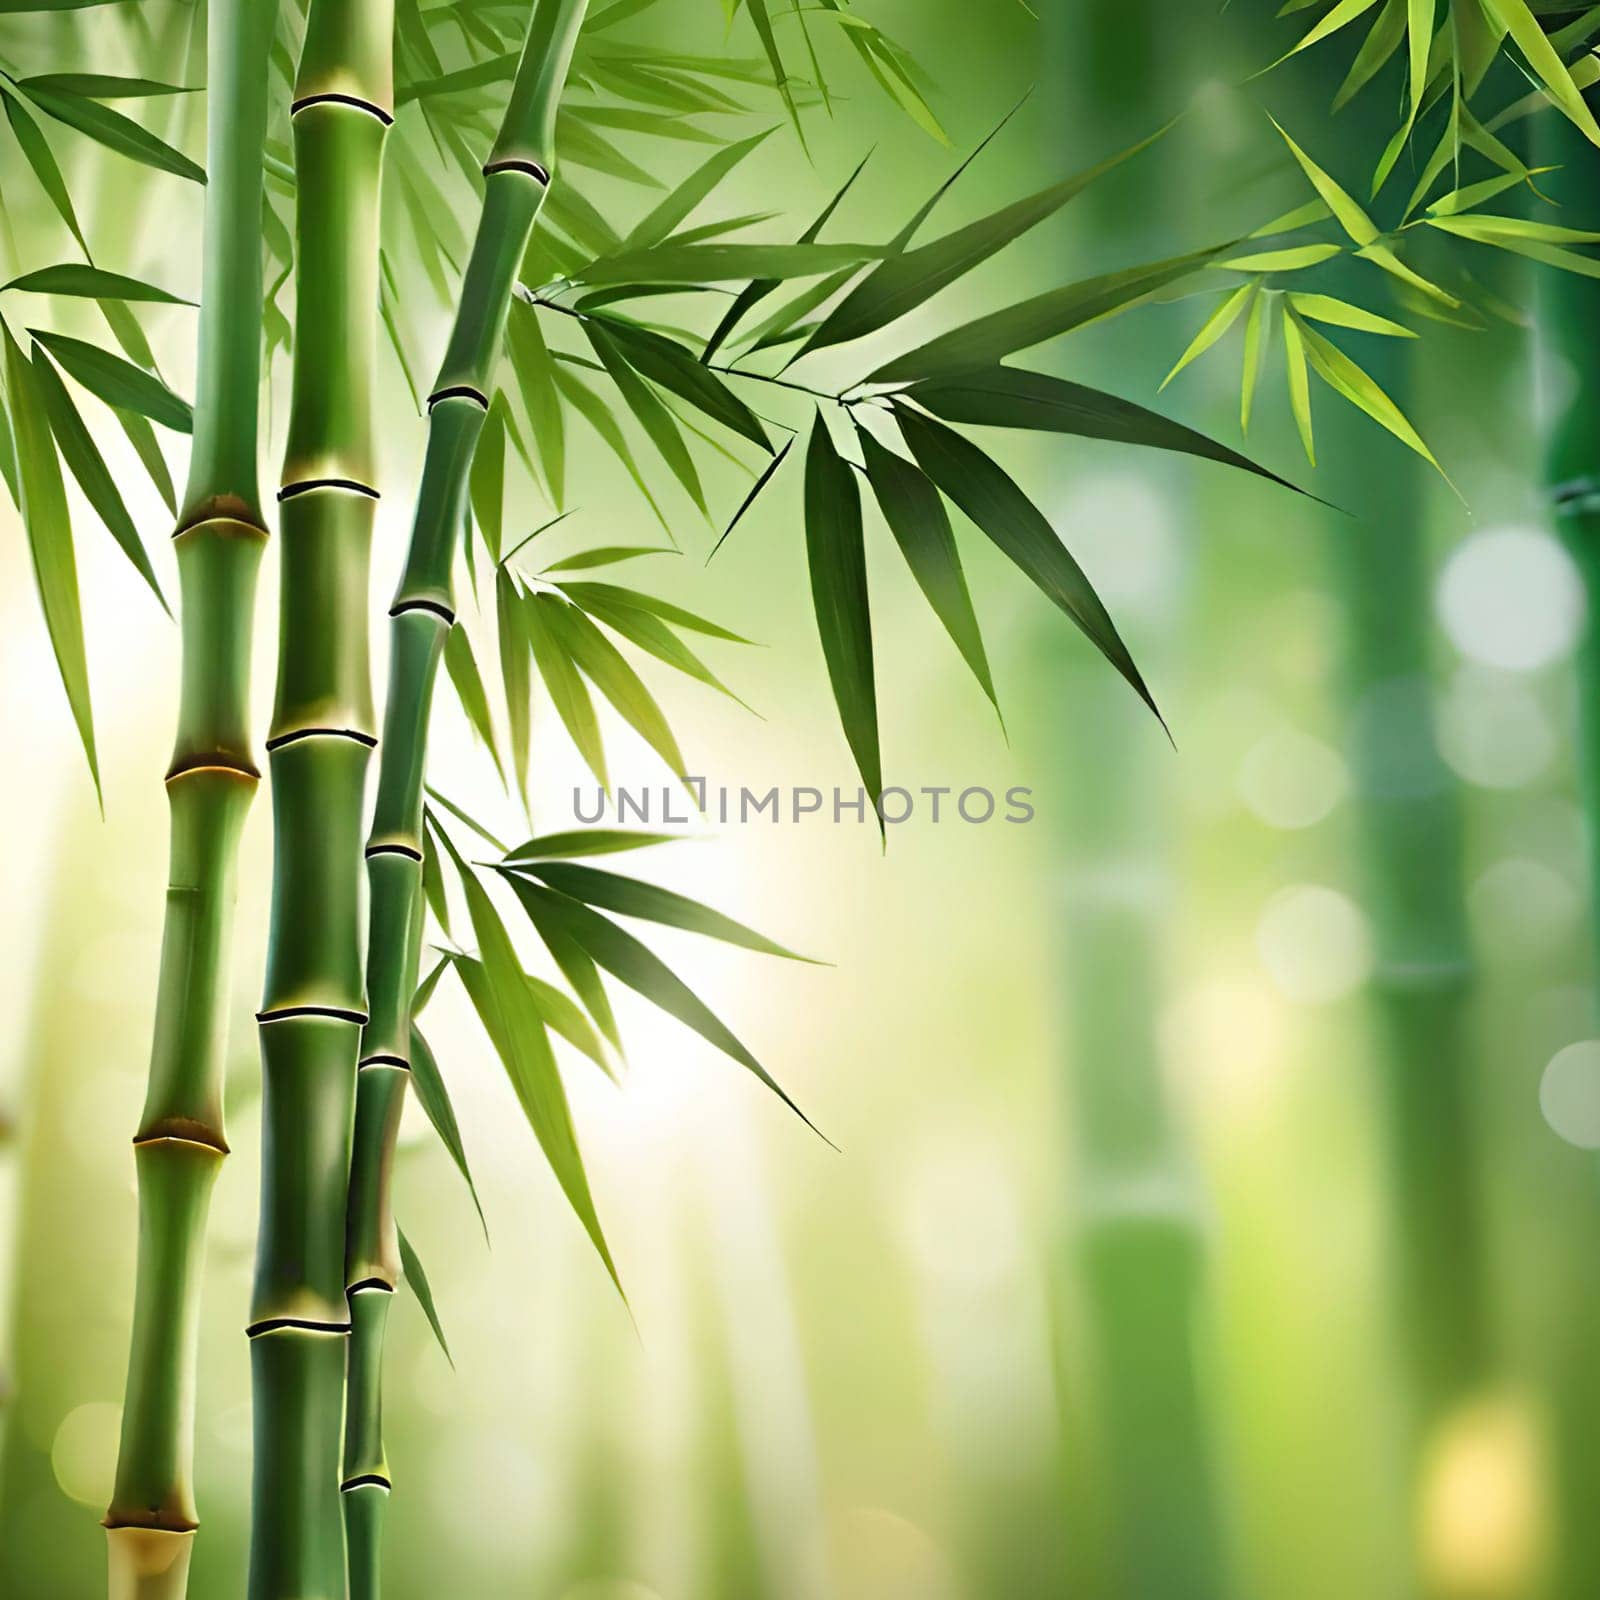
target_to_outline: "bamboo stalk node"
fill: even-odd
[[[446,623],[447,627],[453,627],[456,620],[456,614],[450,607],[432,599],[422,598],[407,598],[396,602],[391,608],[388,614],[391,619],[413,612],[427,612],[433,614]]]
[[[165,775],[164,782],[169,785],[183,778],[210,773],[238,780],[252,786],[259,782],[260,774],[253,764],[243,759],[218,752],[186,756],[174,764]]]
[[[275,497],[280,503],[304,494],[320,491],[343,491],[357,494],[375,500],[381,500],[381,494],[378,489],[355,479],[332,477],[322,477],[295,481],[281,487]]]
[[[387,1477],[373,1472],[352,1477],[341,1484],[341,1493],[346,1493],[364,1487],[376,1487],[388,1492],[392,1490],[392,1483]]]
[[[393,124],[394,116],[382,107],[359,96],[336,92],[325,92],[310,95],[297,99],[291,104],[290,113],[291,118],[313,106],[331,104],[344,106],[370,114],[387,127]]]
[[[291,1317],[276,1317],[262,1320],[245,1328],[245,1337],[252,1341],[277,1333],[285,1332],[323,1334],[343,1337],[350,1333],[350,1324]]]
[[[421,851],[407,844],[384,842],[367,845],[364,853],[365,859],[371,860],[376,857],[389,856],[397,856],[421,864],[424,858]]]
[[[396,1286],[391,1280],[377,1276],[369,1276],[349,1286],[346,1291],[347,1298],[353,1298],[362,1294],[370,1294],[374,1293],[390,1295],[396,1293]]]
[[[459,398],[473,400],[485,413],[489,408],[489,400],[483,392],[474,386],[466,384],[454,384],[440,388],[428,396],[426,403],[427,409],[431,412],[434,406],[445,400]]]
[[[265,542],[271,535],[261,519],[259,511],[236,496],[215,496],[198,506],[188,510],[175,527],[172,536],[175,541],[203,530],[209,530],[214,535],[252,539]]]
[[[358,1065],[358,1070],[378,1066],[387,1066],[406,1071],[410,1071],[410,1063],[403,1057],[390,1053],[374,1053],[361,1059]]]
[[[298,1018],[319,1018],[350,1023],[364,1028],[369,1019],[365,1012],[343,1008],[313,1005],[298,1005],[257,1012],[255,1021],[262,1026]]]
[[[538,162],[516,158],[506,158],[489,162],[481,170],[485,177],[504,172],[519,172],[534,178],[542,187],[548,187],[551,181],[550,175],[546,168]]]
[[[267,739],[265,747],[269,754],[300,741],[312,738],[327,738],[348,739],[370,749],[377,748],[378,741],[376,737],[355,729],[324,727],[319,726],[294,729]]]
[[[226,1157],[231,1151],[220,1131],[196,1119],[181,1117],[165,1117],[141,1129],[131,1140],[135,1148],[164,1143],[178,1143],[210,1151],[220,1157]]]

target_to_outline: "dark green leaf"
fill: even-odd
[[[193,432],[193,409],[158,378],[118,356],[76,338],[30,329],[30,333],[73,378],[111,406],[132,410],[176,432]]]
[[[555,608],[565,602],[541,605],[532,597],[527,597],[523,628],[532,647],[533,657],[563,725],[603,789],[610,792],[599,725],[589,693],[566,648],[566,640],[552,624],[560,624]]]
[[[510,732],[513,768],[518,792],[527,804],[527,779],[531,737],[531,686],[528,662],[529,644],[520,596],[510,573],[502,566],[495,576],[498,647]]]
[[[997,712],[998,702],[977,619],[974,612],[950,521],[940,494],[917,467],[881,445],[868,431],[857,429],[868,478],[882,514],[920,588]]]
[[[654,248],[592,262],[582,273],[582,281],[591,284],[701,284],[757,277],[774,281],[822,275],[884,255],[882,247],[846,244],[813,244],[772,245],[729,243],[691,244],[668,243]]]
[[[19,80],[19,87],[25,90],[40,89],[98,99],[143,98],[196,92],[193,88],[176,86],[140,77],[123,77],[89,73],[38,74]],[[93,0],[93,3],[106,3],[106,0]]]
[[[644,592],[595,580],[574,580],[561,586],[585,611],[603,603],[646,611],[671,624],[727,642],[749,645],[754,642],[683,608]]]
[[[876,806],[882,792],[882,782],[873,653],[859,492],[851,470],[837,452],[820,411],[814,421],[807,455],[805,489],[806,545],[813,603],[827,669],[846,737],[867,790]]]
[[[596,619],[658,659],[736,700],[739,700],[660,619],[649,611],[631,605],[617,604],[607,599],[591,600],[581,608]],[[571,592],[582,585],[557,585],[571,598],[577,599]]]
[[[692,932],[756,952],[793,960],[810,961],[734,920],[687,897],[646,882],[569,862],[544,862],[522,868],[562,894],[596,908]]]
[[[611,1066],[598,1036],[580,1006],[557,987],[531,974],[526,974],[526,979],[540,1013],[548,1026],[587,1056],[615,1081]]]
[[[664,336],[614,318],[596,318],[615,339],[630,366],[646,378],[673,393],[719,423],[771,453],[772,448],[758,419],[736,395],[689,351]]]
[[[543,569],[545,573],[580,570],[615,564],[653,554],[678,554],[668,547],[618,546],[603,546],[576,553],[555,562]]]
[[[554,366],[534,309],[516,307],[509,319],[508,338],[512,364],[533,434],[533,444],[543,468],[553,504],[560,510],[565,500],[565,432]]]
[[[1100,177],[1149,146],[1166,132],[1169,125],[1094,167],[1056,183],[935,241],[891,257],[869,274],[826,319],[807,344],[806,351],[859,339],[901,318],[1055,212]]]
[[[506,409],[503,395],[496,394],[486,415],[472,459],[469,475],[469,496],[472,512],[491,557],[497,562],[501,559],[504,497],[506,429]]]
[[[628,364],[606,326],[598,319],[588,319],[583,323],[584,331],[622,398],[685,491],[703,513],[707,510],[699,475],[676,421],[661,399]]]
[[[702,166],[676,186],[622,241],[622,251],[629,252],[640,250],[658,243],[669,235],[717,186],[742,161],[770,135],[770,130],[719,149]]]
[[[146,472],[169,511],[176,515],[176,496],[172,479],[153,428],[148,420],[138,413],[114,406],[112,410]]]
[[[616,853],[675,841],[683,836],[603,828],[585,828],[532,838],[509,853],[504,864],[511,865],[558,858],[587,857]]]
[[[895,415],[912,455],[925,474],[1073,621],[1117,669],[1157,716],[1161,716],[1138,670],[1092,585],[1044,516],[1002,468],[960,434],[904,406],[896,406]]]
[[[653,952],[615,923],[570,898],[542,888],[519,876],[511,877],[512,887],[539,931],[548,940],[551,933],[575,942],[593,961],[746,1068],[786,1103],[809,1127],[814,1125],[730,1030],[711,1012]]]
[[[34,375],[50,427],[65,462],[103,524],[170,616],[170,612],[137,530],[99,450],[72,401],[68,391],[46,356],[39,352],[33,361]]]
[[[946,421],[1058,433],[1144,446],[1192,455],[1241,469],[1289,488],[1296,486],[1222,443],[1137,404],[1096,389],[1052,376],[1001,366],[943,382],[916,385],[908,392],[918,403]]]
[[[20,101],[11,93],[0,90],[8,122],[25,158],[47,196],[87,256],[88,248],[58,164],[42,131]]]

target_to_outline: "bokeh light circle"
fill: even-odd
[[[1586,1150],[1600,1149],[1600,1040],[1584,1040],[1567,1046],[1558,1052],[1546,1066],[1540,1082],[1540,1107],[1546,1121],[1555,1133],[1567,1143]]]
[[[1437,605],[1441,622],[1459,651],[1470,659],[1511,671],[1533,671],[1559,660],[1571,651],[1581,628],[1584,610],[1582,585],[1571,559],[1555,539],[1535,528],[1512,527],[1483,531],[1465,540],[1451,555],[1438,584]]]

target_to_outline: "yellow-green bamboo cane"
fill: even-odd
[[[489,401],[514,283],[554,172],[554,121],[587,0],[542,0],[531,22],[500,133],[486,163],[483,206],[447,351],[430,398],[428,440],[407,562],[391,611],[391,660],[375,818],[366,852],[370,887],[370,932],[367,974],[371,1013],[362,1040],[349,1200],[346,1275],[352,1325],[343,1484],[352,1600],[377,1596],[382,1516],[392,1484],[381,1429],[381,1362],[387,1310],[401,1271],[390,1194],[390,1173],[410,1062],[410,1006],[417,979],[422,916],[422,802],[428,719],[439,661],[454,619],[453,568],[465,512],[469,470]]]
[[[291,111],[296,175],[296,322],[287,451],[279,497],[283,551],[277,696],[270,738],[275,854],[269,953],[260,1022],[264,1138],[260,1227],[250,1325],[255,1441],[249,1593],[251,1600],[334,1600],[346,1592],[338,1466],[349,1317],[343,1288],[344,1219],[359,1042],[366,1015],[362,947],[361,836],[366,775],[375,737],[366,621],[371,534],[376,501],[373,414],[378,272],[379,183],[386,135],[393,119],[392,0],[312,0]]]
[[[221,1113],[230,948],[239,833],[259,780],[248,730],[249,665],[256,580],[267,533],[258,493],[262,162],[267,103],[267,53],[277,13],[269,0],[215,0],[210,12],[207,192],[194,444],[185,499],[174,536],[181,591],[182,660],[179,729],[166,783],[171,819],[169,884],[148,1092],[134,1144],[140,1215],[133,1329],[114,1494],[106,1516],[111,1600],[177,1600],[185,1593],[197,1514],[191,1479],[197,1331],[205,1227],[214,1180],[227,1149]]]

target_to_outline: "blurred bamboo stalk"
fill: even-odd
[[[1119,1600],[1219,1600],[1227,1591],[1227,1540],[1199,1326],[1206,1268],[1203,1213],[1165,1076],[1157,1028],[1165,986],[1164,896],[1173,816],[1170,753],[1151,728],[1130,715],[1108,674],[1053,664],[1052,671],[1069,685],[1058,712],[1068,760],[1080,758],[1061,781],[1068,1104],[1077,1154],[1075,1266],[1081,1277],[1109,1529],[1111,1594]],[[1186,24],[1151,0],[1097,9],[1059,34],[1062,79],[1076,86],[1085,104],[1075,126],[1110,145],[1144,130],[1174,78],[1187,81]],[[1169,150],[1169,161],[1132,169],[1114,186],[1080,198],[1073,219],[1081,230],[1124,237],[1157,215],[1172,220],[1168,185],[1184,157]],[[1181,469],[1142,458],[1131,465],[1170,486]],[[1157,631],[1170,636],[1175,616],[1165,615]]]
[[[115,1490],[105,1518],[111,1600],[178,1600],[185,1593],[197,1515],[192,1486],[195,1374],[205,1229],[215,1177],[228,1148],[223,1131],[222,1088],[238,841],[258,780],[248,729],[248,691],[255,584],[267,533],[258,495],[257,426],[260,356],[262,153],[266,124],[266,56],[276,12],[265,0],[219,0],[210,13],[207,195],[195,437],[185,498],[174,537],[181,586],[182,684],[177,741],[166,782],[171,818],[171,865],[147,1100],[134,1141],[140,1216],[133,1325]]]
[[[1541,398],[1546,448],[1546,479],[1553,522],[1579,573],[1586,601],[1586,620],[1577,662],[1579,717],[1578,769],[1591,872],[1590,907],[1600,947],[1600,450],[1595,441],[1596,418],[1600,416],[1600,286],[1573,273],[1544,271],[1538,285],[1542,377],[1559,370],[1563,382]],[[1600,1465],[1594,1450],[1595,1419],[1600,1416],[1600,1368],[1594,1360],[1594,1322],[1573,1318],[1555,1354],[1555,1399],[1551,1419],[1560,1536],[1553,1594],[1564,1600],[1600,1594],[1600,1519],[1593,1514],[1600,1499]],[[1574,211],[1592,212],[1593,147],[1565,118],[1547,113],[1536,121],[1536,158],[1559,168],[1540,179],[1541,188]],[[1587,1215],[1600,1218],[1600,1176],[1590,1160]],[[1600,968],[1596,968],[1597,1006],[1600,1010]]]

